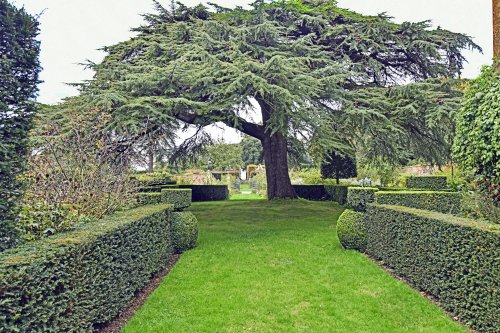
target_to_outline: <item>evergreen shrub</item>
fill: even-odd
[[[380,191],[374,194],[376,203],[389,205],[410,207],[425,210],[433,211],[455,215],[460,213],[462,204],[463,196],[461,193],[455,192],[425,191]]]
[[[406,178],[406,188],[411,189],[420,189],[439,190],[443,190],[447,188],[447,176],[411,176]]]
[[[225,185],[179,185],[178,187],[182,189],[192,189],[192,202],[213,201],[223,201],[229,199],[229,188]]]
[[[368,241],[366,252],[374,258],[382,261],[396,273],[408,280],[411,284],[435,297],[443,307],[477,330],[486,333],[497,333],[500,326],[500,231],[491,225],[450,215],[404,207],[374,204],[368,207],[366,222]]]
[[[172,231],[172,239],[174,251],[176,253],[181,253],[187,250],[194,248],[196,244],[198,237],[198,222],[195,216],[190,212],[173,212],[171,221]]]
[[[327,199],[327,194],[325,190],[325,186],[323,185],[292,185],[298,197],[304,199],[316,201],[325,200]]]
[[[161,192],[161,201],[164,203],[169,203],[173,205],[175,211],[179,211],[185,209],[191,205],[192,189],[163,189]]]
[[[325,190],[327,194],[328,200],[331,200],[336,202],[344,206],[347,202],[347,198],[348,190],[349,186],[345,185],[324,185]]]
[[[347,205],[351,207],[357,211],[365,211],[368,204],[375,202],[375,194],[378,190],[377,188],[367,187],[348,187],[347,200]]]
[[[136,193],[137,203],[140,205],[151,205],[158,204],[162,203],[162,193],[160,192],[147,192],[143,193]]]
[[[366,213],[362,212],[357,212],[350,209],[346,209],[340,216],[337,222],[337,234],[341,244],[347,249],[352,249],[364,252],[366,248],[367,242],[367,236],[365,222],[364,222]]]
[[[137,291],[148,283],[153,274],[164,268],[173,251],[172,218],[171,205],[146,206],[118,213],[101,220],[83,225],[74,230],[20,245],[0,253],[0,332],[93,332],[94,326],[108,322],[123,310]]]

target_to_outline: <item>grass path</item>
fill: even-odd
[[[124,333],[163,332],[332,332],[468,332],[429,301],[401,282],[394,279],[358,252],[342,250],[335,233],[335,222],[342,209],[329,202],[286,201],[270,202],[261,200],[202,203],[193,204],[191,209],[200,220],[200,236],[198,248],[184,254],[165,280],[124,328]]]

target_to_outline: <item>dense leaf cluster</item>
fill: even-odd
[[[496,179],[496,185],[500,185],[500,73],[492,67],[485,67],[478,78],[469,82],[463,101],[462,106],[456,117],[457,124],[456,135],[453,149],[455,158],[462,165],[464,169],[476,175],[482,176],[489,181]]]
[[[22,184],[15,179],[24,169],[27,150],[27,137],[32,125],[32,119],[36,109],[33,101],[37,91],[38,75],[41,68],[38,59],[40,46],[36,38],[38,34],[38,22],[23,9],[17,9],[6,0],[0,0],[0,251],[16,243],[16,235],[14,224],[17,203],[22,192]]]
[[[193,246],[195,241],[196,219],[190,214],[175,214],[168,203],[129,210],[83,226],[73,231],[32,242],[4,251],[0,257],[0,332],[94,332],[94,326],[105,323],[120,313],[129,303],[135,293],[149,282],[153,274],[164,268],[175,247],[177,251],[183,251],[182,245]],[[182,222],[188,223],[191,231],[189,239],[183,240],[186,231]]]
[[[367,254],[382,261],[397,274],[402,276],[413,285],[435,297],[444,308],[478,331],[491,333],[498,332],[500,300],[499,294],[500,286],[500,268],[498,256],[500,245],[500,232],[478,222],[443,214],[403,207],[380,205],[372,205],[368,208],[366,223],[368,237]]]

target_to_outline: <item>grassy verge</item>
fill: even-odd
[[[191,209],[200,220],[200,240],[197,248],[184,254],[170,274],[125,327],[124,332],[373,332],[468,332],[437,307],[405,284],[394,279],[361,254],[341,249],[335,231],[335,223],[342,209],[331,202],[273,201],[260,200],[195,203]]]

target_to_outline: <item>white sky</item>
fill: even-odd
[[[130,28],[138,26],[143,22],[140,14],[152,11],[152,1],[146,0],[10,0],[17,6],[23,6],[32,14],[44,13],[40,18],[41,26],[40,39],[42,43],[41,60],[43,68],[41,79],[45,82],[40,85],[39,101],[51,104],[59,102],[62,98],[78,94],[76,89],[65,84],[81,82],[92,77],[92,73],[78,64],[84,62],[88,59],[99,63],[104,54],[96,49],[129,39],[132,35]],[[483,48],[483,54],[466,52],[466,56],[469,62],[465,68],[463,76],[469,78],[477,76],[482,65],[491,64],[492,54],[492,0],[338,0],[339,6],[365,14],[377,14],[383,11],[394,17],[396,22],[431,20],[434,25],[456,32],[464,33],[473,37],[476,43]],[[245,5],[252,2],[252,0],[211,0],[224,6]],[[187,5],[194,5],[200,2],[199,0],[182,0]],[[169,0],[159,0],[167,5]]]

